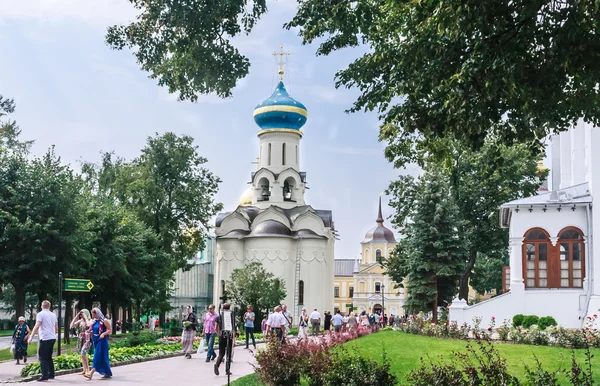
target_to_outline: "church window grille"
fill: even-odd
[[[283,143],[282,146],[282,165],[285,166],[286,164],[286,143]]]
[[[376,252],[376,259],[377,263],[382,264],[383,262],[382,251],[379,249],[377,249]]]
[[[268,145],[268,166],[271,166],[271,162],[272,146],[270,142]]]
[[[338,287],[334,287],[334,296],[335,298],[339,298],[340,296],[340,288]]]
[[[298,298],[299,300],[299,304],[302,305],[304,304],[304,283],[301,279],[299,282],[298,291],[299,289],[299,294]]]
[[[353,298],[354,292],[354,287],[350,286],[352,287],[349,287],[349,298]]]

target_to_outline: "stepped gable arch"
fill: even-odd
[[[293,228],[295,230],[300,230],[305,229],[312,230],[316,233],[322,236],[325,236],[325,226],[323,220],[313,211],[308,210],[298,215],[294,221]]]
[[[274,205],[273,205],[260,212],[254,219],[252,223],[252,228],[256,227],[259,224],[264,221],[270,220],[274,220],[279,222],[283,224],[291,230],[291,224],[289,219],[285,213],[282,209]]]
[[[248,219],[240,213],[236,211],[234,211],[225,216],[219,223],[217,226],[216,233],[217,236],[225,235],[235,230],[250,231],[250,223]]]

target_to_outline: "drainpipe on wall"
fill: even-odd
[[[592,248],[593,238],[593,232],[590,211],[590,206],[588,203],[586,206],[586,219],[587,223],[588,239],[586,243],[586,258],[589,263],[586,266],[590,279],[586,296],[586,306],[579,318],[582,322],[582,325],[585,321],[585,318],[588,311],[591,300],[591,296],[593,292],[594,284],[594,261],[593,257],[590,252],[594,249]]]

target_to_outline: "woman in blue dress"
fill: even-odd
[[[95,372],[101,374],[103,379],[112,377],[112,373],[109,362],[109,350],[108,337],[112,331],[111,325],[109,321],[105,319],[99,308],[94,308],[92,311],[92,341],[94,348],[94,356],[91,371],[85,376],[91,380]]]

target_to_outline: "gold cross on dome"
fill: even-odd
[[[291,52],[284,52],[283,49],[283,45],[281,45],[280,48],[280,52],[273,52],[273,54],[272,54],[274,57],[279,56],[279,62],[277,63],[279,66],[279,72],[278,70],[279,77],[279,81],[282,81],[283,79],[284,70],[283,67],[286,62],[283,60],[284,56],[288,56],[291,55]]]

